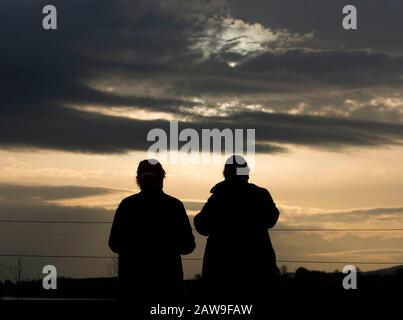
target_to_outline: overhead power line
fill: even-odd
[[[380,265],[403,265],[403,262],[391,261],[334,261],[312,260],[298,260],[278,259],[277,262],[284,263],[301,263],[324,264],[345,264]],[[30,254],[0,254],[0,257],[5,257],[28,258],[49,258],[86,259],[113,259],[118,257],[114,256],[78,255],[52,255]],[[202,261],[204,258],[182,258],[182,260],[187,261]]]
[[[403,231],[403,228],[274,228],[269,231],[292,232],[346,232],[350,231],[357,232],[386,231],[384,232],[391,231]],[[58,220],[0,220],[0,223],[15,223],[38,224],[112,224],[112,221],[80,221]]]

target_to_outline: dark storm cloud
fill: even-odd
[[[148,130],[157,127],[161,127],[164,122],[160,121],[142,121],[116,117],[111,117],[99,114],[78,111],[66,108],[55,106],[49,106],[42,111],[44,111],[39,117],[36,113],[30,114],[28,113],[23,115],[10,113],[1,118],[1,134],[0,141],[4,148],[44,148],[79,152],[100,153],[120,153],[127,152],[131,150],[145,150],[147,145],[146,139]]]
[[[317,40],[316,46],[321,48],[354,50],[368,48],[386,53],[403,54],[403,44],[398,39],[403,30],[403,21],[400,16],[403,9],[403,2],[398,0],[387,0],[383,1],[373,0],[353,0],[349,1],[341,0],[324,1],[320,0],[306,0],[302,1],[286,0],[253,0],[249,1],[237,0],[228,0],[232,13],[237,16],[248,21],[257,22],[277,28],[285,28],[292,31],[305,32],[313,31]],[[348,4],[356,6],[358,13],[358,30],[352,31],[347,31],[342,28],[342,8]]]
[[[129,97],[110,94],[91,88],[85,82],[95,80],[99,77],[112,77],[115,71],[123,70],[133,76],[153,76],[172,71],[168,65],[177,59],[183,59],[190,42],[184,34],[192,25],[184,19],[175,19],[175,13],[168,10],[162,11],[157,1],[118,1],[112,4],[108,1],[73,1],[58,3],[60,29],[54,32],[45,32],[41,26],[41,11],[43,3],[38,1],[5,4],[0,13],[1,30],[4,30],[0,62],[2,69],[0,80],[2,95],[2,107],[11,109],[16,105],[21,109],[29,108],[36,109],[35,102],[58,101],[65,103],[95,103],[113,105],[142,105],[146,107],[167,108],[172,105],[176,106],[182,102],[176,99],[161,99],[150,97]]]
[[[199,69],[191,69],[186,75],[187,82],[174,77],[176,93],[196,96],[202,92],[224,97],[229,96],[246,96],[256,94],[268,94],[281,93],[300,94],[320,88],[327,89],[330,85],[335,90],[348,90],[361,88],[366,89],[379,86],[389,86],[400,90],[403,83],[402,73],[403,69],[403,58],[365,51],[324,51],[290,50],[284,53],[266,53],[248,61],[235,68],[230,68],[226,65],[208,63]]]
[[[378,207],[376,208],[360,209],[330,212],[318,214],[310,214],[308,209],[303,215],[294,213],[293,211],[286,208],[283,211],[287,218],[287,224],[293,226],[305,226],[313,228],[323,226],[328,226],[331,224],[341,223],[354,228],[355,227],[360,227],[354,224],[364,224],[372,221],[375,225],[383,222],[389,224],[393,221],[395,228],[401,228],[403,221],[403,207]]]
[[[234,123],[241,122],[247,124],[254,124],[257,132],[258,140],[263,141],[272,141],[305,145],[318,146],[330,148],[334,147],[353,146],[373,146],[387,144],[400,144],[399,140],[403,138],[403,125],[395,124],[388,124],[368,121],[343,119],[326,117],[302,116],[296,116],[285,114],[276,114],[253,112],[244,112],[232,117]]]
[[[101,195],[111,193],[115,191],[110,189],[94,187],[70,186],[43,186],[41,185],[31,186],[12,184],[0,184],[0,196],[9,199],[24,199],[24,201],[28,199],[39,199],[43,201],[56,200],[61,200],[78,198]]]
[[[399,143],[403,136],[401,125],[358,120],[340,119],[329,116],[320,117],[304,115],[295,116],[283,114],[281,108],[275,110],[280,114],[271,114],[238,110],[220,118],[195,115],[193,109],[204,105],[193,97],[206,98],[206,108],[214,109],[218,100],[224,101],[239,95],[245,102],[252,101],[258,94],[260,99],[269,101],[271,94],[284,94],[278,105],[298,104],[298,96],[322,88],[374,90],[382,86],[397,88],[402,85],[403,58],[381,53],[337,49],[330,51],[286,48],[290,34],[283,32],[282,52],[253,53],[235,68],[229,68],[226,59],[238,59],[242,54],[231,51],[244,37],[229,39],[221,51],[213,51],[220,47],[219,37],[207,42],[207,49],[193,50],[194,46],[206,40],[206,32],[218,34],[235,23],[222,18],[230,17],[228,7],[224,1],[187,1],[186,4],[176,1],[89,1],[56,2],[59,16],[59,30],[50,32],[43,31],[41,25],[43,1],[17,2],[7,1],[2,3],[0,13],[0,28],[3,32],[0,56],[0,88],[1,92],[0,145],[4,148],[41,148],[94,153],[120,153],[132,150],[145,150],[149,145],[146,140],[147,132],[154,128],[169,129],[166,121],[144,121],[80,111],[67,106],[95,105],[102,108],[121,107],[168,113],[188,117],[180,126],[194,128],[256,128],[257,150],[263,152],[280,152],[285,150],[278,143],[300,144],[315,147],[378,146]],[[356,111],[356,117],[383,119],[379,114],[385,111],[374,109]],[[238,28],[250,28],[248,24],[239,24]],[[296,38],[307,29],[301,27]],[[203,50],[214,50],[208,55]],[[253,32],[263,32],[260,27]]]
[[[76,199],[114,194],[120,194],[124,197],[131,192],[127,191],[98,187],[92,187],[68,185],[51,186],[49,185],[33,185],[11,184],[0,184],[0,220],[5,218],[16,219],[29,219],[33,217],[44,220],[48,219],[53,220],[58,219],[75,221],[73,220],[84,221],[88,218],[92,221],[112,221],[114,210],[107,209],[100,207],[89,207],[62,205],[52,202],[52,201]],[[203,201],[189,200],[183,202],[187,210],[200,210],[204,203]]]
[[[360,86],[365,87],[379,85],[402,85],[402,80],[401,73],[403,69],[403,57],[395,57],[384,54],[361,51],[348,52],[338,51],[311,51],[292,50],[280,55],[263,55],[240,67],[241,70],[258,72],[260,69],[267,73],[279,71],[281,77],[281,71],[302,76],[303,80],[311,80],[321,82],[327,84],[332,84],[349,88],[356,86]]]
[[[1,118],[0,141],[4,147],[12,148],[17,146],[21,148],[48,148],[80,152],[101,153],[115,153],[146,149],[154,142],[147,142],[147,131],[156,128],[162,128],[169,135],[169,121],[145,121],[116,117],[110,117],[102,115],[62,108],[50,108],[45,112],[46,116],[34,121],[7,114]],[[207,123],[205,117],[195,117],[193,122],[181,122],[180,129],[193,128],[198,131],[201,137],[201,129],[212,128],[220,129],[231,128],[256,129],[257,152],[278,152],[284,150],[269,143],[284,143],[304,145],[326,148],[339,148],[351,146],[372,146],[398,144],[403,137],[403,125],[382,123],[360,120],[352,120],[326,117],[304,116],[295,116],[287,114],[274,114],[259,112],[241,112],[224,118],[216,117],[209,117]]]
[[[354,210],[351,211],[326,214],[320,215],[317,220],[324,222],[326,221],[331,222],[336,220],[340,222],[345,222],[350,223],[359,222],[371,219],[375,219],[388,221],[397,220],[397,222],[401,222],[403,219],[403,207],[390,207],[388,208],[378,208]]]
[[[103,208],[78,206],[66,206],[51,204],[44,202],[39,202],[33,200],[29,201],[29,197],[22,197],[17,201],[10,200],[6,201],[0,201],[0,207],[2,211],[1,218],[5,219],[18,220],[51,220],[51,221],[59,219],[61,221],[69,220],[70,221],[111,221],[113,210],[108,210]]]

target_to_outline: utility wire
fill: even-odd
[[[378,265],[403,265],[403,262],[383,261],[333,261],[311,260],[290,260],[278,259],[277,262],[284,263],[302,263],[325,264],[355,264]],[[68,259],[72,258],[85,259],[113,259],[118,257],[116,256],[108,256],[74,255],[50,255],[28,254],[0,254],[0,257],[9,257],[32,258],[68,258]],[[202,258],[182,258],[182,260],[187,261],[202,261]]]
[[[360,232],[383,231],[403,231],[403,228],[274,228],[269,231],[300,232],[342,232],[351,231]],[[112,224],[112,221],[74,221],[40,220],[0,220],[0,223],[16,223],[39,224]],[[194,228],[191,230],[195,230]]]

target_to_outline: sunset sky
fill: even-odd
[[[58,12],[58,30],[46,31],[42,28],[42,7],[48,2],[3,0],[0,5],[0,112],[0,220],[40,220],[111,221],[116,207],[123,197],[138,191],[134,176],[138,162],[147,157],[147,133],[154,128],[169,129],[169,120],[178,120],[180,129],[256,129],[255,165],[249,181],[269,189],[282,214],[277,228],[403,228],[403,44],[401,37],[403,30],[403,2],[390,0],[380,2],[375,0],[349,1],[358,9],[358,30],[343,30],[342,25],[344,1],[238,0],[158,0],[130,1],[84,0],[52,1]],[[271,236],[279,260],[403,262],[403,232],[290,232],[272,231]],[[49,225],[0,223],[0,254],[79,255],[113,256],[107,247],[110,225]],[[183,200],[191,219],[208,198],[210,188],[221,179],[225,155],[217,164],[202,164],[162,162],[167,173],[164,191]],[[80,277],[108,275],[108,259],[27,259],[23,260],[25,277],[40,276],[43,265],[53,263],[62,275]],[[331,271],[342,268],[344,264],[279,263],[292,270],[301,265],[314,269]],[[201,271],[201,261],[184,261],[186,276],[190,277]],[[0,257],[0,279],[6,275],[5,266],[15,266],[16,258]],[[188,258],[202,258],[205,239],[197,234],[198,248]],[[390,265],[356,265],[363,270],[382,268]]]

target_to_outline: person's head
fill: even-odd
[[[226,181],[237,182],[244,182],[248,181],[250,169],[245,159],[241,156],[237,155],[234,155],[229,157],[226,161],[224,168],[223,174]]]
[[[163,181],[165,177],[165,172],[161,164],[157,160],[153,159],[148,159],[140,162],[138,166],[136,179],[137,183],[141,190],[146,190],[144,191],[153,190],[161,190],[163,187]]]

